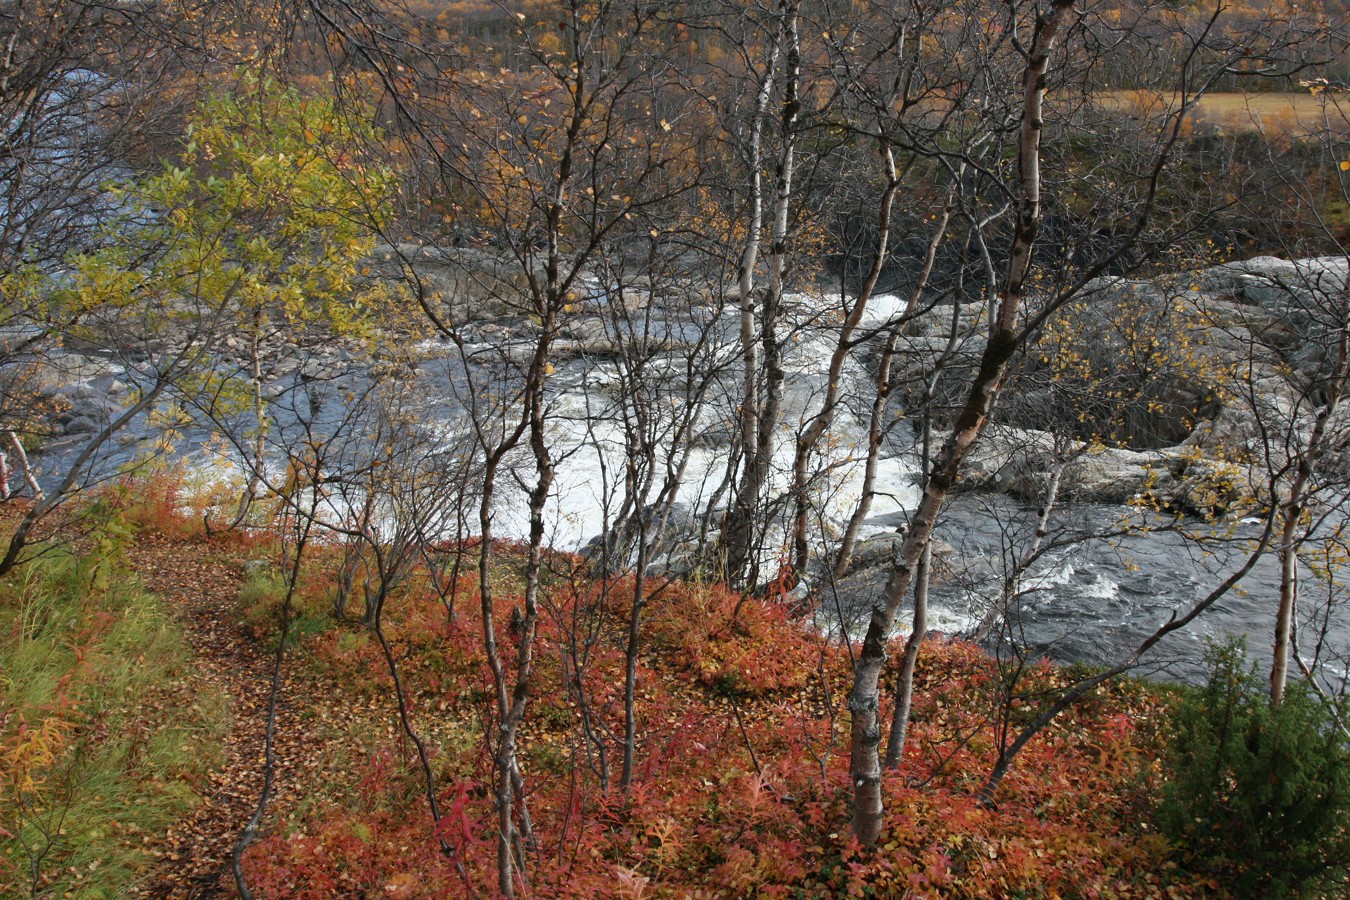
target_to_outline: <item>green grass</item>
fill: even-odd
[[[153,865],[151,844],[197,800],[190,785],[213,761],[206,749],[217,745],[227,714],[220,695],[190,693],[190,649],[162,602],[139,586],[121,558],[126,531],[110,525],[85,555],[55,549],[0,583],[0,896],[122,897]]]

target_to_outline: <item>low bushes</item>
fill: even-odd
[[[1329,896],[1350,885],[1350,743],[1326,705],[1302,685],[1293,685],[1282,704],[1273,707],[1260,680],[1246,666],[1241,645],[1230,645],[1211,652],[1209,680],[1204,687],[1185,693],[1175,709],[1166,763],[1168,777],[1157,813],[1159,825],[1175,842],[1185,864],[1207,872],[1239,896]]]

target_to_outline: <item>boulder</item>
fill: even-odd
[[[1050,432],[993,425],[986,428],[984,435],[967,456],[958,475],[960,489],[984,489],[1006,493],[1036,502],[1044,495],[1057,442],[1064,442]],[[935,436],[934,446],[940,446],[947,435]]]
[[[1212,267],[1196,277],[1202,287],[1236,301],[1256,307],[1287,323],[1297,331],[1306,332],[1322,317],[1327,298],[1344,294],[1350,281],[1350,268],[1345,257],[1327,257],[1296,260],[1286,260],[1273,257],[1257,257]]]
[[[97,431],[121,411],[121,406],[111,399],[105,391],[86,384],[61,387],[51,395],[60,410],[55,417],[57,422],[65,427],[66,433],[82,433],[81,428],[85,431]],[[87,420],[95,425],[89,428],[83,423],[72,431],[72,423],[77,420]]]
[[[869,568],[891,564],[907,535],[901,531],[878,534],[860,540],[855,547],[850,566],[850,571],[859,571]],[[930,542],[933,556],[939,560],[949,559],[955,555],[955,548],[948,543],[937,538],[931,538]]]
[[[1268,505],[1270,498],[1263,472],[1257,467],[1201,458],[1189,459],[1168,493],[1158,498],[1163,504],[1203,518],[1248,514]]]
[[[1149,493],[1165,493],[1170,490],[1174,479],[1175,456],[1164,451],[1134,451],[1122,449],[1108,448],[1099,450],[1086,449],[1065,467],[1061,489],[1067,498],[1100,503],[1124,503]]]
[[[1060,499],[1107,503],[1124,503],[1145,494],[1169,491],[1179,466],[1178,455],[1175,451],[1136,451],[1112,448],[1096,448],[1043,431],[1016,429],[1003,426],[991,426],[963,465],[960,477],[962,487],[999,491],[1035,504],[1042,501],[1049,486],[1052,468],[1058,463],[1062,465],[1059,492]]]
[[[64,433],[68,435],[93,434],[101,431],[106,423],[102,424],[94,419],[86,416],[80,416],[70,419],[64,426]]]

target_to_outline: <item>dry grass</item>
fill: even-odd
[[[1246,94],[1233,92],[1209,94],[1202,99],[1193,117],[1198,122],[1217,125],[1227,130],[1242,131],[1260,130],[1272,134],[1310,135],[1328,131],[1350,135],[1350,98],[1301,92]],[[1175,96],[1145,91],[1113,91],[1105,98],[1108,105],[1125,110],[1157,113],[1176,102]]]

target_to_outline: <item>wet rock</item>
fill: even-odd
[[[694,437],[692,443],[695,448],[704,449],[713,449],[729,447],[735,434],[737,424],[733,421],[728,419],[706,425]]]
[[[958,487],[963,490],[980,489],[997,491],[1032,500],[1039,499],[1044,493],[1054,461],[1057,444],[1074,443],[1045,431],[989,425],[984,435],[968,455],[961,468]],[[946,439],[946,435],[939,435],[933,444],[939,447]]]
[[[300,369],[300,364],[297,360],[291,359],[282,359],[273,363],[265,369],[264,378],[268,381],[272,381],[295,374]]]
[[[1270,498],[1264,475],[1257,467],[1209,459],[1197,458],[1188,461],[1176,482],[1166,494],[1159,497],[1160,502],[1193,515],[1208,518],[1223,516],[1251,514],[1268,505]]]
[[[55,392],[56,396],[72,403],[77,403],[83,401],[103,399],[107,396],[106,392],[88,384],[76,384],[60,388]]]
[[[566,321],[560,330],[563,337],[579,341],[601,342],[610,340],[604,323],[598,316],[572,318]]]
[[[1061,467],[1059,499],[1122,504],[1145,494],[1167,493],[1171,488],[1180,455],[1175,451],[1137,451],[1109,448],[1096,448],[1044,431],[991,426],[962,466],[961,488],[992,490],[1011,495],[1032,503],[1039,503],[1045,498],[1055,466]]]
[[[905,532],[892,532],[868,537],[859,541],[854,550],[850,568],[853,572],[884,565],[888,566],[892,564],[906,538]],[[955,555],[955,547],[938,538],[930,538],[932,554],[938,560],[949,559]]]

